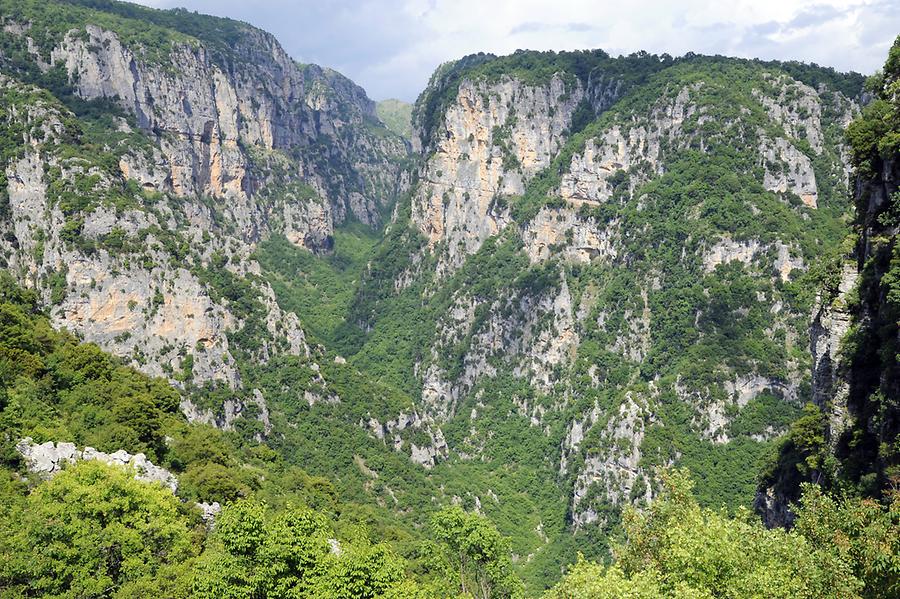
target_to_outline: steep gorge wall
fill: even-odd
[[[434,249],[439,243],[443,249],[438,272],[449,273],[459,267],[467,256],[477,252],[483,242],[512,222],[507,198],[524,195],[528,182],[555,158],[571,133],[573,116],[579,109],[598,114],[615,102],[621,92],[621,83],[600,77],[593,84],[558,72],[544,82],[525,82],[506,75],[497,80],[463,78],[442,115],[438,131],[421,150],[426,159],[420,168],[419,183],[412,199],[412,220]],[[428,136],[423,123],[417,123],[416,135],[422,140]],[[426,90],[424,94],[447,93],[439,88]]]
[[[279,150],[294,158],[288,178],[309,182],[322,197],[329,199],[332,219],[340,223],[350,214],[366,223],[377,224],[380,210],[389,203],[398,185],[399,165],[392,161],[405,155],[402,139],[376,135],[365,127],[379,128],[374,105],[362,89],[335,72],[312,65],[302,67],[295,63],[269,34],[247,27],[230,55],[223,56],[201,45],[174,44],[162,63],[140,60],[131,49],[123,45],[116,34],[88,24],[83,32],[71,31],[50,54],[50,65],[63,65],[79,96],[85,99],[111,98],[135,115],[139,128],[152,133],[160,142],[164,162],[161,166],[168,175],[164,184],[178,196],[195,195],[235,198],[253,196],[272,182],[272,174],[255,167],[253,152]],[[152,186],[155,180],[143,178],[141,169],[131,168],[129,174]]]
[[[811,322],[812,400],[817,409],[796,426],[796,433],[784,444],[777,463],[763,481],[757,497],[757,508],[769,526],[789,525],[793,521],[792,504],[800,498],[800,483],[811,482],[844,492],[878,499],[889,496],[900,475],[900,454],[897,443],[900,421],[897,399],[900,395],[900,374],[897,357],[900,346],[900,283],[900,255],[897,244],[900,189],[900,145],[896,142],[900,124],[900,38],[891,50],[883,71],[871,81],[872,97],[860,116],[852,122],[847,132],[853,164],[855,217],[854,232],[822,282]]]
[[[523,195],[528,180],[538,171],[548,165],[563,143],[574,110],[585,94],[580,83],[566,85],[561,77],[554,76],[545,86],[530,86],[511,79],[495,83],[464,81],[460,84],[457,96],[444,115],[441,131],[434,146],[426,149],[428,157],[422,169],[421,181],[413,200],[413,220],[432,248],[439,243],[446,247],[448,269],[455,269],[469,255],[477,251],[486,238],[496,234],[511,221],[508,210],[499,200],[502,196]]]
[[[234,335],[252,330],[258,342],[237,349],[263,362],[278,354],[310,355],[298,318],[280,309],[252,254],[258,242],[274,234],[315,252],[330,252],[334,226],[354,218],[375,228],[402,188],[406,142],[384,129],[363,90],[333,70],[295,63],[270,35],[242,24],[228,23],[240,33],[229,47],[161,29],[149,22],[112,20],[107,15],[51,4],[41,8],[30,2],[12,8],[1,20],[8,54],[0,54],[3,115],[15,153],[4,172],[9,185],[1,245],[5,265],[26,284],[38,288],[52,309],[54,322],[123,357],[150,374],[166,376],[178,383],[214,383],[237,389],[243,385],[235,359]],[[83,122],[28,82],[53,86],[89,108]],[[130,27],[149,29],[170,37],[152,48],[134,41]],[[56,34],[39,29],[47,18],[63,22],[75,15],[69,30]],[[199,414],[201,418],[228,421],[228,415]]]
[[[199,272],[217,251],[232,255],[235,272],[254,267],[242,238],[223,233],[216,238],[209,207],[195,199],[176,204],[143,205],[136,201],[123,210],[107,202],[121,189],[121,183],[86,158],[67,155],[73,148],[64,141],[74,125],[59,106],[35,96],[33,89],[0,75],[0,86],[6,96],[32,97],[30,101],[18,103],[9,112],[11,128],[29,130],[26,150],[7,167],[8,203],[2,246],[6,266],[27,284],[37,287],[51,306],[55,324],[70,329],[120,355],[129,356],[150,375],[170,375],[184,368],[185,357],[191,354],[192,369],[188,377],[195,382],[218,381],[232,387],[241,386],[226,332],[239,328],[240,320],[222,299],[213,299]],[[268,286],[260,284],[272,327],[277,322],[288,351],[306,353],[306,346],[296,316],[280,311]],[[83,211],[72,211],[63,204],[70,200],[79,201],[94,198]],[[175,257],[182,251],[197,257],[192,265]],[[58,178],[48,181],[47,172],[54,172]]]
[[[653,468],[717,453],[758,452],[787,428],[784,415],[759,424],[751,414],[758,410],[791,413],[807,397],[806,308],[793,294],[823,242],[813,227],[834,227],[850,164],[841,131],[858,109],[852,99],[822,85],[817,88],[772,69],[736,62],[715,74],[682,62],[629,94],[623,85],[609,85],[620,94],[594,113],[593,123],[572,129],[573,116],[593,97],[581,80],[559,72],[540,84],[511,75],[461,77],[435,127],[418,129],[424,160],[411,202],[411,225],[425,242],[395,283],[395,294],[420,280],[437,303],[433,341],[420,355],[414,369],[422,388],[420,414],[439,423],[464,422],[470,432],[460,446],[448,441],[449,457],[491,459],[491,433],[479,422],[492,406],[523,418],[558,441],[558,475],[569,492],[571,527],[610,526],[615,507],[652,497]],[[522,266],[511,278],[491,280],[490,272],[507,253]],[[526,382],[535,397],[522,398],[508,388],[507,377]],[[744,471],[741,490],[752,493],[753,475]],[[687,310],[676,326],[673,310]],[[434,278],[420,266],[436,265]],[[769,349],[751,355],[759,341]],[[427,91],[418,110],[430,104]]]

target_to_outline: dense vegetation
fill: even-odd
[[[50,328],[31,294],[3,278],[1,295],[3,388],[2,437],[5,444],[0,506],[0,586],[5,596],[330,597],[441,597],[459,593],[477,598],[522,596],[522,585],[513,572],[508,543],[486,519],[453,506],[435,514],[425,540],[408,561],[359,523],[342,525],[334,519],[348,508],[327,481],[285,466],[266,444],[240,445],[234,437],[184,422],[171,405],[178,392],[119,364],[115,359]],[[722,512],[698,507],[685,473],[669,473],[664,493],[644,512],[627,512],[624,539],[612,567],[580,561],[546,597],[719,597],[752,597],[765,588],[769,597],[892,597],[900,588],[900,503],[895,495],[886,507],[874,502],[832,498],[811,487],[806,489],[794,532],[766,531],[746,513],[733,520]],[[9,444],[24,434],[69,438],[107,448],[143,449],[181,475],[180,498],[161,486],[135,481],[127,471],[95,462],[79,462],[47,481],[17,475],[22,466]],[[191,504],[193,497],[228,501],[211,533]],[[219,486],[191,487],[191,467],[221,465]],[[225,482],[239,476],[227,466],[241,460],[249,484],[232,492]],[[155,447],[135,437],[138,428],[152,438],[164,433],[173,438]],[[143,405],[134,413],[136,397],[159,404],[157,421],[148,419],[155,411]],[[119,422],[116,410],[127,409],[142,422]],[[86,412],[97,418],[85,428]]]
[[[382,539],[406,539],[403,530],[374,530],[367,525],[369,511],[353,505],[325,478],[312,476],[288,463],[267,444],[243,441],[239,433],[224,433],[203,425],[189,425],[177,409],[180,393],[163,380],[148,378],[89,344],[82,344],[69,334],[54,331],[38,307],[36,294],[18,288],[5,273],[0,278],[0,507],[0,589],[5,597],[60,596],[273,597],[426,597],[452,595],[457,584],[492,590],[491,596],[521,596],[521,584],[512,572],[507,543],[485,518],[453,508],[435,513],[429,540],[411,548],[415,563],[407,561]],[[101,450],[141,452],[178,475],[178,495],[160,485],[136,481],[127,470],[88,460],[71,465],[47,482],[29,475],[14,445],[26,436],[38,443],[62,439]],[[193,501],[226,503],[211,534]]]
[[[213,17],[182,9],[163,11],[135,4],[110,0],[68,0],[53,3],[49,10],[47,4],[33,0],[4,0],[0,5],[0,12],[5,18],[18,19],[31,25],[32,36],[38,49],[45,58],[49,58],[50,52],[70,30],[80,30],[86,22],[116,33],[124,44],[139,56],[150,61],[166,63],[173,43],[197,44],[200,40],[214,51],[217,57],[230,56],[236,44],[249,29],[245,24],[231,19]]]
[[[678,471],[667,474],[665,490],[645,512],[630,511],[626,514],[624,541],[614,549],[616,561],[611,567],[580,560],[554,589],[547,592],[544,599],[683,598],[809,598],[894,597],[900,590],[900,499],[896,495],[887,507],[871,501],[847,500],[835,501],[813,486],[806,487],[794,531],[767,530],[747,512],[731,518],[721,512],[698,506],[692,495],[690,478]]]

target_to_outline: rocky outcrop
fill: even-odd
[[[487,237],[495,234],[509,222],[508,210],[498,201],[499,197],[523,194],[526,181],[540,169],[548,165],[560,147],[573,112],[584,94],[582,87],[569,85],[555,75],[545,86],[530,86],[509,78],[496,83],[466,80],[460,84],[456,98],[444,115],[441,134],[422,169],[422,180],[413,201],[413,221],[427,238],[431,248],[442,242],[447,249],[446,268],[451,270],[458,266],[464,257],[475,252]]]
[[[250,397],[243,399],[236,397],[225,400],[218,412],[210,409],[201,409],[188,398],[182,398],[180,405],[181,411],[189,422],[207,424],[223,430],[233,430],[235,421],[240,418],[249,406],[254,406],[256,414],[256,419],[263,424],[263,431],[256,440],[260,441],[272,432],[272,426],[268,406],[262,393],[257,389],[253,389]]]
[[[411,460],[427,469],[431,469],[440,461],[447,458],[449,454],[449,449],[441,429],[429,420],[421,418],[415,409],[409,413],[403,412],[382,424],[377,418],[371,417],[365,425],[374,437],[392,446],[394,451],[408,451]],[[415,433],[415,440],[404,438],[409,437],[411,433]]]
[[[68,464],[72,464],[80,460],[97,460],[110,465],[133,468],[135,479],[145,482],[162,484],[174,493],[178,487],[178,480],[171,472],[151,463],[143,453],[133,455],[123,450],[119,450],[111,454],[104,453],[91,447],[86,447],[82,450],[78,450],[75,444],[63,442],[55,443],[51,441],[41,444],[35,444],[29,436],[16,443],[16,450],[24,459],[28,470],[45,478],[51,477]]]
[[[221,511],[222,507],[218,502],[215,501],[211,503],[203,502],[195,504],[200,511],[200,514],[203,521],[209,526],[213,525],[216,518]]]
[[[573,155],[568,170],[562,177],[559,196],[576,207],[586,203],[603,203],[609,199],[617,187],[625,182],[631,191],[640,182],[661,173],[660,166],[663,146],[671,144],[681,145],[690,142],[690,136],[681,135],[683,123],[697,112],[697,106],[690,101],[691,88],[685,86],[670,102],[663,98],[652,108],[648,124],[614,124],[595,137],[588,139],[582,152]]]
[[[567,138],[573,115],[583,101],[599,112],[608,107],[617,96],[618,84],[600,78],[594,84],[586,85],[576,79],[557,74],[544,83],[534,84],[503,76],[497,81],[463,78],[452,102],[443,113],[438,134],[432,136],[433,144],[422,151],[428,157],[421,169],[420,182],[412,202],[414,223],[427,239],[430,249],[441,246],[439,273],[450,273],[458,267],[467,256],[477,251],[485,239],[495,234],[511,221],[507,199],[524,194],[526,185],[536,173],[549,166]]]
[[[538,298],[524,298],[527,306],[523,312],[524,322],[510,349],[521,355],[519,363],[513,370],[515,375],[527,377],[535,388],[547,392],[558,379],[557,370],[570,363],[576,353],[580,341],[575,322],[572,295],[563,274],[557,287]]]
[[[792,503],[779,494],[774,488],[768,487],[757,492],[753,503],[754,512],[760,516],[764,525],[768,528],[774,528],[778,527],[783,528],[792,526],[796,518],[796,514],[792,510]]]
[[[798,196],[806,207],[816,208],[818,200],[818,189],[811,159],[785,138],[777,138],[773,141],[766,138],[763,133],[762,138],[763,149],[762,154],[766,165],[763,184],[768,190],[778,193],[790,192]]]
[[[710,247],[702,256],[704,271],[708,273],[714,271],[718,265],[737,261],[749,267],[753,265],[758,260],[770,254],[768,261],[783,282],[790,280],[791,274],[794,270],[801,271],[806,270],[802,257],[793,255],[790,246],[778,241],[771,246],[764,246],[755,239],[743,241],[736,241],[724,236],[720,241]],[[775,253],[772,259],[771,253]]]
[[[766,109],[767,115],[783,127],[790,137],[796,139],[805,139],[816,154],[821,154],[825,148],[826,139],[823,133],[822,116],[823,110],[822,99],[817,91],[808,85],[785,76],[771,76],[766,79],[776,89],[776,94],[768,94],[756,89],[754,95]],[[841,120],[844,127],[850,122],[848,117]]]
[[[597,521],[601,517],[594,502],[608,506],[621,506],[628,502],[638,500],[649,501],[653,496],[647,475],[641,466],[641,444],[644,434],[645,420],[648,416],[635,397],[629,395],[600,433],[600,440],[588,452],[576,473],[571,503],[572,526],[577,531],[589,525],[603,525]],[[595,408],[583,423],[573,422],[563,447],[565,455],[577,452],[582,441],[585,425],[592,427],[599,418],[599,411]],[[643,489],[635,489],[639,478],[643,483]],[[638,490],[637,496],[633,496],[632,490]],[[561,466],[565,471],[566,465],[565,460]]]
[[[63,64],[78,95],[86,99],[114,99],[135,116],[138,127],[157,138],[161,151],[154,160],[166,174],[162,188],[181,196],[198,194],[234,198],[256,194],[272,181],[270,174],[256,168],[254,150],[280,150],[298,160],[290,165],[292,179],[308,181],[329,202],[338,221],[351,214],[364,222],[378,223],[380,208],[390,203],[398,182],[399,167],[394,160],[405,154],[404,142],[397,136],[371,134],[367,127],[379,127],[374,104],[359,87],[333,71],[312,65],[301,67],[290,58],[270,34],[245,26],[228,54],[199,43],[175,43],[160,63],[145,59],[136,50],[123,44],[116,33],[88,23],[82,30],[71,30],[51,53],[50,64]],[[320,144],[333,144],[335,149],[325,154],[318,149]],[[126,177],[136,172],[126,159]]]
[[[448,420],[456,415],[459,399],[474,390],[481,378],[494,376],[500,368],[509,368],[514,376],[526,380],[536,389],[547,392],[559,381],[560,370],[570,363],[576,353],[579,342],[572,296],[563,273],[555,273],[560,277],[540,290],[509,289],[502,300],[487,302],[462,293],[457,296],[448,312],[438,323],[440,334],[427,359],[417,366],[422,382],[421,407],[427,417],[436,421]],[[448,373],[441,358],[461,343],[467,345],[461,368],[456,373]]]
[[[810,328],[810,348],[813,360],[812,389],[812,400],[828,417],[829,442],[834,445],[848,427],[850,415],[848,410],[849,388],[850,382],[845,378],[846,370],[842,368],[841,343],[852,325],[853,314],[847,302],[855,290],[859,275],[854,265],[845,263],[842,267],[837,296],[827,303],[821,299],[815,310]]]
[[[711,398],[708,393],[690,391],[680,383],[674,388],[680,397],[697,405],[698,409],[694,421],[694,425],[702,437],[717,444],[724,444],[730,442],[732,438],[729,430],[733,417],[728,415],[738,412],[747,406],[751,401],[764,393],[771,393],[790,404],[796,404],[800,393],[800,385],[802,378],[797,373],[785,380],[765,376],[755,373],[736,374],[733,379],[726,380],[721,383],[721,388],[724,392],[725,398]],[[784,429],[777,429],[770,424],[764,431],[751,435],[752,440],[762,442],[770,440],[784,433]]]
[[[648,119],[640,119],[625,125],[615,124],[586,141],[582,151],[573,155],[567,172],[563,174],[560,192],[562,198],[577,206],[608,201],[616,190],[624,184],[629,194],[640,183],[662,173],[661,163],[666,155],[683,148],[707,145],[711,140],[703,140],[703,125],[711,120],[706,107],[699,104],[692,98],[703,90],[703,83],[682,87],[673,98],[662,97],[652,108]],[[760,162],[764,167],[763,185],[772,192],[796,194],[806,207],[817,208],[818,188],[811,158],[800,149],[798,139],[809,143],[816,154],[822,154],[825,135],[821,117],[823,99],[807,85],[782,81],[781,96],[795,84],[804,90],[796,104],[783,105],[771,96],[755,91],[754,96],[765,108],[771,121],[784,129],[786,137],[769,138],[765,130],[758,130]],[[841,110],[844,115],[853,115],[854,104],[838,95],[838,107],[830,110]],[[846,156],[842,156],[844,163],[839,166],[842,172],[847,173]],[[843,149],[835,148],[840,155]],[[845,122],[850,116],[842,116]]]
[[[110,454],[102,452],[88,446],[80,451],[74,443],[48,441],[42,444],[35,443],[29,436],[16,443],[15,449],[23,458],[28,471],[46,479],[54,476],[65,467],[80,461],[88,461],[97,460],[111,466],[126,468],[134,472],[134,478],[142,482],[161,485],[177,494],[179,481],[173,473],[150,462],[143,452],[133,455],[121,449]],[[194,503],[200,513],[200,517],[208,526],[212,526],[221,509],[219,502],[209,502]]]
[[[595,260],[611,260],[616,258],[620,240],[619,222],[602,223],[591,217],[584,218],[571,208],[544,208],[524,227],[521,235],[525,252],[532,263],[540,263],[560,253],[566,261],[584,264],[588,264]]]

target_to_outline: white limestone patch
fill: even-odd
[[[34,443],[29,436],[16,443],[16,451],[23,456],[28,470],[48,479],[56,474],[67,464],[73,464],[80,460],[90,461],[96,460],[112,466],[127,467],[133,469],[136,480],[152,483],[158,483],[170,489],[173,493],[177,491],[178,481],[174,474],[163,468],[155,465],[142,453],[133,455],[123,450],[108,454],[87,446],[79,451],[74,443],[48,441],[42,444]]]

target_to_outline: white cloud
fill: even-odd
[[[541,50],[600,48],[614,54],[643,50],[678,55],[690,52],[813,62],[836,68],[871,73],[880,67],[895,36],[900,32],[900,0],[641,0],[627,2],[622,0],[335,0],[323,3],[319,0],[259,0],[250,4],[242,0],[144,0],[145,4],[163,7],[182,5],[204,12],[242,19],[273,32],[296,59],[335,67],[365,87],[374,99],[395,96],[412,101],[423,87],[434,68],[442,62],[480,51],[504,54],[522,48]]]

